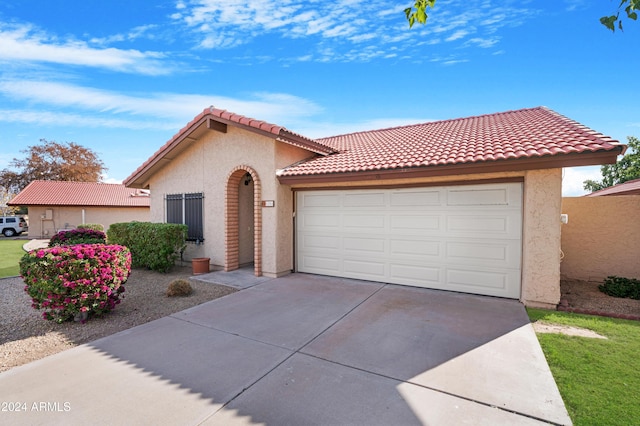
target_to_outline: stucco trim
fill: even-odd
[[[524,176],[515,176],[513,177],[468,180],[454,180],[432,181],[422,182],[390,183],[385,183],[373,182],[370,184],[360,184],[340,186],[331,185],[327,186],[293,187],[290,189],[294,192],[299,191],[331,190],[340,189],[350,190],[369,189],[385,189],[408,188],[437,187],[435,186],[451,186],[474,185],[497,183],[524,182]]]

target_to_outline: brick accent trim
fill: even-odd
[[[225,260],[224,271],[231,271],[239,268],[239,192],[238,188],[243,177],[248,173],[251,175],[254,185],[254,276],[262,276],[262,228],[261,183],[257,172],[249,166],[245,165],[241,165],[234,168],[228,175],[225,197]]]

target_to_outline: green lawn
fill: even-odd
[[[25,240],[12,240],[4,238],[0,238],[0,278],[20,275],[19,268],[19,261],[25,253],[22,248],[27,241]]]
[[[552,334],[538,334],[538,338],[569,413],[575,425],[640,425],[640,322],[534,309],[528,309],[530,320],[586,328],[608,337],[608,340]]]

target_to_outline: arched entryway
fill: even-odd
[[[225,200],[225,271],[237,270],[241,265],[253,262],[255,276],[262,276],[262,252],[261,186],[259,178],[255,170],[248,166],[244,165],[235,168],[228,176]]]

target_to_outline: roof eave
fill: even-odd
[[[608,164],[614,164],[625,146],[620,145],[611,150],[586,153],[580,153],[504,160],[486,161],[469,163],[392,169],[370,170],[366,171],[301,175],[288,176],[284,175],[277,176],[280,184],[295,185],[372,180],[377,181],[381,180],[453,176],[465,174],[477,174],[520,171],[524,170],[545,169]]]
[[[158,151],[144,164],[130,176],[123,181],[124,185],[131,188],[148,189],[150,177],[179,154],[183,149],[185,141],[198,139],[205,130],[213,130],[225,133],[229,125],[307,150],[320,155],[327,155],[335,152],[332,148],[297,135],[279,127],[277,133],[250,125],[209,114],[205,113],[184,128],[166,145]]]
[[[123,184],[127,187],[142,189],[148,189],[149,183],[149,179],[156,171],[175,158],[175,156],[169,157],[172,154],[177,154],[182,151],[183,142],[187,140],[194,140],[201,135],[193,137],[193,133],[200,132],[207,124],[209,129],[211,128],[209,121],[210,117],[206,115],[202,115],[199,119],[193,121],[178,134],[173,139],[154,154],[150,159],[131,175],[124,180]]]
[[[43,202],[35,203],[20,203],[8,202],[7,205],[12,206],[39,207],[76,207],[99,208],[150,208],[150,204],[141,205],[131,204],[100,204],[62,203],[41,203]]]

